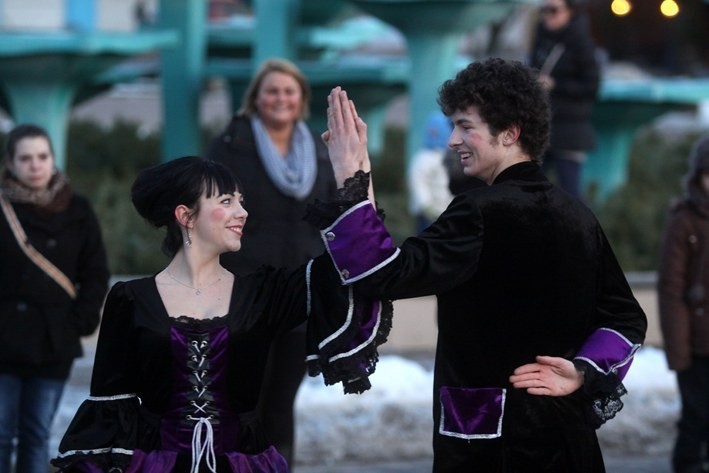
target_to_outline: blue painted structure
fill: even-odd
[[[160,13],[159,26],[165,30],[176,31],[178,36],[178,43],[176,47],[162,50],[160,60],[163,97],[163,110],[164,138],[162,142],[163,159],[167,160],[186,155],[197,155],[201,153],[199,117],[199,101],[203,87],[206,46],[205,24],[206,20],[206,2],[198,0],[160,0]]]
[[[623,80],[619,79],[602,81],[599,98],[594,111],[593,122],[598,134],[598,145],[589,155],[588,161],[584,168],[583,180],[585,185],[595,185],[600,200],[604,199],[614,190],[626,182],[629,157],[635,134],[638,129],[661,115],[674,110],[693,108],[701,101],[709,99],[709,79],[659,78]]]
[[[252,0],[255,18],[239,25],[207,27],[205,0],[160,0],[159,28],[125,35],[96,32],[96,0],[66,0],[67,29],[53,33],[0,33],[0,102],[17,122],[30,121],[46,126],[56,146],[58,166],[64,167],[66,122],[71,106],[115,82],[150,74],[161,74],[164,97],[164,125],[163,160],[180,155],[200,153],[199,100],[205,78],[223,77],[229,80],[235,109],[253,72],[262,60],[275,55],[295,60],[311,80],[313,95],[311,124],[317,129],[324,129],[325,96],[334,85],[343,85],[355,97],[372,133],[370,143],[374,151],[381,149],[384,109],[392,97],[408,92],[410,101],[408,157],[419,147],[426,115],[435,107],[436,88],[458,68],[456,50],[461,35],[507,14],[523,0]],[[630,81],[604,80],[593,120],[599,132],[599,146],[591,155],[583,177],[586,184],[595,183],[602,198],[625,181],[629,151],[636,129],[669,110],[694,106],[709,96],[709,84],[705,81],[673,79],[651,79]],[[333,20],[358,9],[373,15],[398,28],[407,39],[408,56],[381,58],[340,54],[369,38]],[[124,65],[124,60],[133,56],[162,49],[159,66]]]
[[[66,135],[68,116],[80,89],[94,85],[94,81],[111,68],[129,57],[175,44],[176,36],[170,31],[141,32],[128,35],[94,32],[61,31],[54,33],[0,33],[0,85],[5,106],[16,123],[30,122],[38,124],[46,128],[53,142],[56,162],[59,168],[65,168]]]

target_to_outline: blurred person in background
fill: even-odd
[[[675,473],[697,473],[709,471],[709,459],[706,452],[709,447],[709,296],[709,190],[709,137],[703,137],[695,143],[689,157],[689,171],[684,181],[686,196],[672,205],[667,221],[661,250],[658,277],[658,290],[660,317],[664,346],[669,368],[676,372],[682,407],[672,461]]]
[[[530,55],[530,65],[540,70],[539,79],[549,94],[552,114],[550,145],[543,159],[544,172],[555,171],[559,186],[577,198],[583,199],[582,178],[582,167],[587,158],[587,151],[594,148],[596,143],[596,134],[591,121],[592,109],[597,96],[600,80],[600,72],[595,53],[595,45],[590,32],[588,17],[583,10],[583,0],[543,0],[540,10],[541,20],[538,25]]]
[[[408,187],[410,199],[409,208],[411,214],[415,219],[417,232],[424,230],[444,211],[452,199],[452,195],[449,189],[449,177],[443,161],[447,148],[447,141],[452,129],[450,120],[439,111],[430,115],[425,126],[423,147],[413,156],[408,175]]]
[[[322,253],[322,242],[318,229],[303,220],[307,204],[316,199],[326,201],[334,198],[336,189],[334,177],[327,151],[319,135],[312,131],[304,122],[309,113],[310,88],[306,76],[292,63],[283,59],[271,59],[264,62],[254,75],[244,95],[241,107],[223,132],[213,140],[205,156],[224,164],[241,180],[249,214],[249,225],[243,236],[243,250],[222,255],[222,264],[237,276],[253,272],[263,265],[293,268]],[[284,333],[273,343],[260,398],[260,410],[268,437],[287,460],[290,465],[294,465],[294,402],[305,372],[305,329],[303,324],[290,332]]]
[[[49,466],[48,444],[51,426],[74,359],[83,355],[80,337],[92,334],[99,324],[100,312],[107,289],[109,273],[100,227],[90,204],[85,198],[74,193],[66,176],[56,168],[50,139],[45,129],[25,123],[13,129],[7,136],[5,166],[0,183],[3,216],[0,220],[0,360],[0,473],[9,473],[16,438],[16,473],[46,473]]]

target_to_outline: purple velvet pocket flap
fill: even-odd
[[[506,390],[502,388],[464,388],[443,386],[440,391],[441,415],[439,434],[464,439],[484,439],[501,437],[502,422],[506,395]]]

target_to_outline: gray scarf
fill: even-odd
[[[299,200],[304,200],[310,193],[316,180],[316,160],[314,139],[302,119],[297,122],[294,128],[290,150],[286,156],[282,157],[276,148],[260,119],[255,114],[251,119],[257,150],[266,171],[272,181],[284,194]]]

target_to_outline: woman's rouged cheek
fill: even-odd
[[[212,210],[210,214],[210,219],[214,221],[220,221],[224,219],[226,215],[226,210],[223,208],[217,208],[213,210]]]

